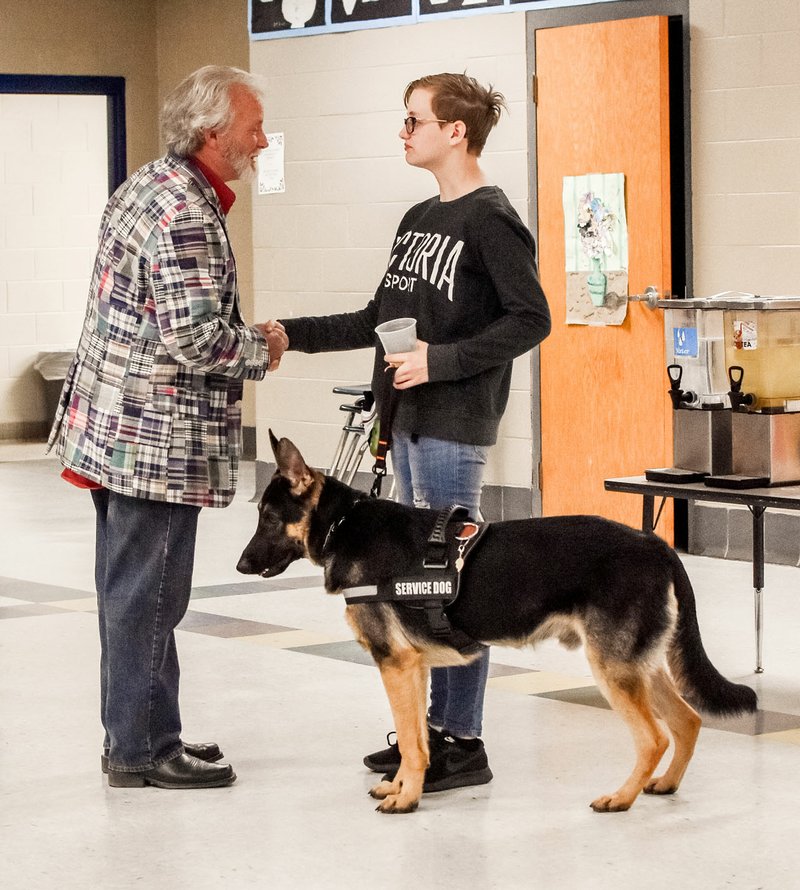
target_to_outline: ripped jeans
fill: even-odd
[[[455,503],[466,507],[474,518],[480,518],[480,500],[482,481],[489,447],[419,436],[414,442],[406,433],[394,433],[391,452],[398,501],[407,505],[441,510]],[[468,666],[431,668],[431,696],[428,719],[430,725],[461,737],[477,737],[481,734],[484,696],[489,667],[489,648],[487,648]]]

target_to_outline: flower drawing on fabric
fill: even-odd
[[[581,240],[582,250],[589,259],[598,259],[604,256],[610,256],[614,251],[613,232],[617,216],[592,192],[586,192],[581,198],[578,206],[577,225]]]

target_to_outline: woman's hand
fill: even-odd
[[[401,390],[410,388],[428,382],[429,378],[428,373],[427,355],[428,343],[417,339],[417,348],[410,352],[389,354],[384,357],[388,364],[396,368],[394,380],[394,387]]]

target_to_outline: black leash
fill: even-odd
[[[392,437],[392,425],[397,406],[399,394],[394,385],[395,368],[390,366],[386,370],[386,396],[381,402],[380,412],[378,422],[378,441],[372,471],[375,477],[370,493],[371,499],[380,497],[383,479],[387,474],[386,458],[391,447]]]

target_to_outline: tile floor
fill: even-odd
[[[706,647],[719,670],[758,689],[762,709],[756,719],[706,722],[693,763],[678,794],[668,798],[642,797],[628,814],[596,815],[588,801],[616,787],[632,767],[633,745],[621,721],[605,707],[592,682],[583,655],[548,643],[533,651],[494,648],[483,735],[496,779],[486,786],[425,796],[417,813],[393,819],[376,813],[367,792],[374,778],[361,764],[362,755],[381,746],[392,723],[377,671],[351,638],[340,599],[323,595],[319,570],[304,561],[272,581],[239,576],[234,564],[255,525],[252,465],[245,465],[240,494],[229,509],[201,513],[194,597],[179,633],[185,737],[219,742],[240,776],[232,788],[190,792],[108,788],[100,774],[97,678],[98,647],[92,583],[93,517],[89,496],[60,482],[56,462],[43,456],[41,445],[0,445],[0,872],[0,886],[13,890],[48,888],[288,888],[527,888],[557,890],[660,888],[787,888],[800,885],[797,834],[800,823],[800,643],[797,596],[800,569],[767,566],[765,674],[755,676],[749,565],[687,556]]]

